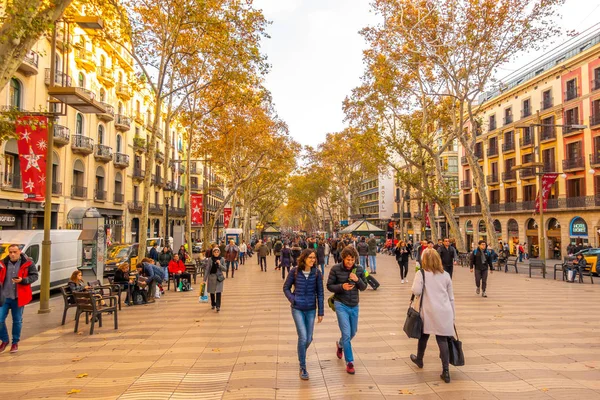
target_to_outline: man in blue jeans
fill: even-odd
[[[368,245],[368,263],[372,274],[376,274],[376,264],[377,246],[377,242],[374,236],[374,234],[370,234],[370,238],[367,243]]]
[[[8,247],[9,255],[0,261],[0,301],[4,300],[0,307],[0,352],[3,352],[9,344],[9,338],[6,321],[10,309],[12,316],[12,345],[10,351],[12,353],[17,353],[22,327],[24,306],[30,302],[32,298],[31,284],[39,279],[37,269],[34,263],[21,253],[20,246],[13,244]]]
[[[354,361],[351,342],[357,331],[358,326],[359,308],[359,291],[366,291],[367,285],[363,267],[355,264],[358,255],[355,249],[350,246],[346,246],[341,252],[342,263],[335,265],[331,268],[327,283],[327,289],[335,294],[335,309],[341,334],[341,338],[336,344],[336,352],[338,359],[345,357],[347,373],[351,374],[355,373],[353,362]]]

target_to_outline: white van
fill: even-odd
[[[56,288],[65,285],[68,281],[72,273],[81,265],[82,257],[82,242],[78,239],[82,230],[51,230],[51,256],[50,279],[50,288]],[[40,287],[41,275],[43,230],[4,230],[0,232],[0,258],[3,259],[8,255],[8,246],[11,244],[16,244],[20,246],[22,251],[34,262],[40,275],[39,279],[32,285],[32,289],[33,293],[38,293]]]

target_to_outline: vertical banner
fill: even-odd
[[[48,118],[44,116],[22,116],[17,119],[16,124],[16,132],[19,137],[17,142],[19,154],[21,175],[24,196],[24,200],[28,202],[43,202],[45,198],[46,182],[46,154],[48,146],[47,138],[48,132]]]
[[[394,171],[391,169],[386,170],[388,171],[380,172],[378,177],[379,189],[379,219],[384,220],[388,220],[392,218],[394,203],[395,186],[394,177]]]
[[[547,207],[548,199],[552,186],[555,182],[559,175],[558,173],[548,173],[543,175],[542,180],[542,190],[543,210],[546,211]],[[540,199],[539,194],[536,198],[535,207],[536,212],[540,212]]]
[[[191,211],[191,221],[192,225],[203,225],[203,194],[191,194],[191,203],[190,207]]]
[[[224,228],[227,229],[229,225],[231,217],[232,212],[232,208],[224,208],[223,212],[224,216]]]
[[[426,227],[431,227],[429,215],[429,203],[426,203],[425,206],[424,211],[425,215],[425,219]]]

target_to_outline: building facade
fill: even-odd
[[[463,150],[458,149],[462,156],[459,170],[460,188],[460,206],[456,209],[462,233],[469,245],[487,237],[486,227],[482,220],[478,190],[486,190],[495,221],[494,226],[499,238],[510,243],[512,250],[517,243],[526,243],[529,255],[538,256],[541,246],[546,246],[547,258],[564,256],[567,244],[579,241],[598,247],[600,223],[600,175],[597,171],[600,163],[600,33],[581,40],[563,51],[535,66],[494,92],[486,93],[482,98],[480,118],[483,124],[477,130],[475,153],[486,177],[485,187],[477,188]],[[550,190],[544,225],[546,243],[540,243],[538,231],[539,215],[534,214],[535,202],[539,188],[539,173],[558,173],[558,178]]]

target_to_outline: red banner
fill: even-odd
[[[191,194],[191,221],[192,225],[203,225],[203,194]]]
[[[45,200],[46,180],[46,153],[48,149],[48,121],[47,117],[41,116],[22,116],[17,119],[16,124],[16,132],[19,137],[17,143],[18,147],[24,200],[28,202],[42,202]]]
[[[232,208],[224,208],[223,212],[224,216],[224,228],[227,229],[229,225],[231,217],[232,212]]]
[[[548,198],[551,191],[551,187],[555,182],[559,175],[558,173],[548,173],[543,175],[542,180],[542,188],[543,208],[545,212],[547,208]],[[540,208],[540,203],[539,192],[536,198],[535,207],[536,212],[539,212]]]
[[[429,204],[427,203],[426,202],[424,211],[425,215],[425,219],[426,227],[430,227],[431,225],[430,226],[429,209]]]

